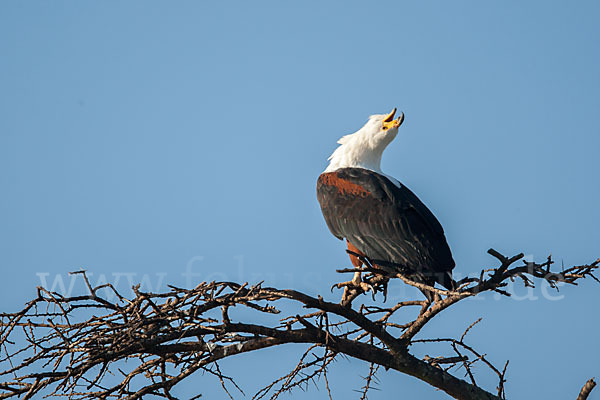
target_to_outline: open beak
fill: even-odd
[[[386,130],[394,128],[397,128],[403,123],[404,119],[404,113],[402,112],[397,119],[393,119],[397,109],[395,107],[386,117],[383,121],[383,128]]]

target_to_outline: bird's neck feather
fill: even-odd
[[[381,159],[387,143],[374,143],[361,136],[357,136],[345,141],[332,153],[329,159],[330,163],[325,172],[332,172],[338,169],[355,167],[368,169],[377,172],[381,173]]]

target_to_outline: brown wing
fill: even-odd
[[[409,189],[402,185],[398,187],[383,175],[361,168],[342,168],[334,172],[321,174],[317,183],[317,196],[328,227],[333,234],[340,239],[345,238],[371,259],[395,264],[424,275],[432,274],[434,280],[445,286],[449,285],[450,272],[455,265],[441,225],[431,212]]]

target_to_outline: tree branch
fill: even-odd
[[[584,385],[581,390],[577,398],[577,400],[586,400],[591,392],[594,388],[596,385],[596,381],[595,383],[594,378],[590,378]]]
[[[358,291],[342,305],[296,291],[230,282],[204,282],[193,289],[170,287],[170,291],[162,293],[143,293],[136,285],[133,298],[125,299],[111,285],[91,286],[84,270],[75,273],[82,274],[89,294],[69,298],[39,287],[37,296],[18,313],[0,313],[0,385],[0,400],[16,397],[31,398],[38,395],[66,396],[72,399],[116,398],[137,399],[147,395],[173,399],[172,388],[196,372],[204,372],[216,378],[228,396],[234,398],[228,387],[241,391],[234,379],[223,374],[218,362],[232,356],[288,343],[306,343],[308,348],[294,369],[257,392],[253,398],[259,399],[273,391],[271,399],[322,376],[329,394],[328,369],[337,356],[341,354],[367,362],[371,366],[361,396],[365,398],[380,367],[412,376],[458,399],[503,399],[506,368],[497,368],[481,353],[464,341],[467,334],[479,320],[468,327],[460,338],[415,338],[430,320],[463,299],[488,291],[511,295],[504,290],[508,280],[518,278],[528,287],[536,280],[544,280],[554,288],[560,282],[576,285],[581,278],[592,277],[600,261],[555,272],[551,271],[552,259],[540,264],[526,262],[521,266],[512,266],[524,256],[506,257],[494,250],[488,251],[501,263],[498,268],[482,271],[479,277],[462,279],[453,291],[432,288],[412,280],[389,267],[382,270],[368,267],[364,272],[371,274],[374,282],[401,279],[407,284],[435,293],[435,301],[405,300],[390,307],[364,306],[352,307],[360,295]],[[413,344],[425,345],[432,342],[448,343],[455,356],[435,355],[419,359],[409,352]],[[478,386],[471,365],[480,363],[498,377],[497,393],[493,394]],[[257,314],[274,316],[282,312],[277,306],[285,301],[297,308],[267,324],[253,323]],[[469,381],[458,378],[449,372],[452,365],[464,368]],[[245,308],[240,321],[234,321],[229,309],[236,306]],[[596,383],[590,379],[577,398],[585,399]],[[105,376],[109,372],[120,374],[120,381],[108,386]],[[102,287],[116,294],[116,300],[110,301],[99,294]],[[397,313],[406,308],[413,309],[416,315],[407,318],[408,313]],[[325,349],[321,356],[312,351],[318,347]],[[129,360],[119,365],[130,369],[115,368],[115,362]]]

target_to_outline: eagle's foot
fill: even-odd
[[[341,302],[343,304],[349,304],[350,301],[359,295],[371,291],[374,296],[376,289],[368,282],[363,281],[361,277],[361,272],[355,272],[354,278],[350,281],[338,283],[332,286],[331,291],[335,288],[339,289],[344,288],[344,291]]]
[[[389,280],[389,277],[379,274],[370,274],[363,279],[372,289],[373,300],[375,300],[375,295],[379,292],[383,293],[384,299],[384,303],[387,299],[387,292]]]

